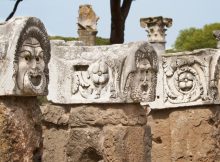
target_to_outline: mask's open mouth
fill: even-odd
[[[24,92],[28,94],[42,94],[44,92],[46,85],[46,78],[43,72],[35,71],[30,71],[26,73],[24,77]]]
[[[148,88],[148,85],[146,84],[142,84],[141,87],[141,91],[143,92],[147,92]]]
[[[41,82],[42,77],[41,76],[41,75],[30,74],[29,78],[31,82],[34,86],[39,86]]]

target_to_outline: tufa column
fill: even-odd
[[[166,30],[166,26],[167,28],[172,26],[172,19],[170,18],[164,18],[161,16],[157,17],[141,18],[140,20],[140,24],[142,28],[146,28],[145,29],[148,33],[148,39],[151,44],[152,44],[159,55],[165,53],[165,45],[166,41],[165,38],[166,34],[165,33],[167,29]]]
[[[96,34],[98,33],[97,28],[97,22],[99,18],[99,16],[98,18],[93,10],[91,5],[80,5],[79,10],[78,24],[78,28],[79,40],[85,43],[85,45],[90,46],[96,45],[95,44],[96,40]]]

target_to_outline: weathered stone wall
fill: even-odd
[[[101,161],[108,162],[125,162],[150,162],[150,154],[151,142],[149,138],[150,136],[150,128],[146,125],[147,119],[145,110],[138,104],[116,104],[82,105],[69,105],[63,106],[49,104],[41,107],[44,118],[44,127],[43,131],[44,137],[44,150],[43,161],[48,162],[86,162],[84,161],[95,162]]]
[[[42,138],[41,117],[41,113],[39,105],[37,101],[36,97],[0,97],[0,162],[27,162],[31,161],[36,162],[41,162],[42,146],[42,142],[43,142]]]
[[[220,106],[210,106],[188,107],[187,108],[175,109],[153,110],[148,118],[148,124],[151,128],[152,136],[152,151],[151,149],[152,162],[216,162],[220,161],[220,122]]]
[[[104,162],[121,161],[138,162],[136,161],[163,162],[216,162],[220,161],[220,130],[219,132],[220,111],[219,106],[203,106],[174,109],[152,110],[147,118],[145,110],[134,104],[123,105],[125,104],[116,104],[102,105],[84,105],[78,106],[69,105],[65,106],[55,105],[46,105],[41,107],[44,118],[44,150],[43,161],[47,162],[54,161],[70,162],[69,161],[83,162],[87,160],[94,161],[104,160]]]

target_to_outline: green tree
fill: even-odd
[[[220,23],[212,23],[214,24],[209,24],[204,26],[202,29],[196,28],[192,28],[181,30],[175,42],[174,47],[177,51],[191,50],[189,51],[191,51],[195,49],[208,48],[216,48],[217,41],[215,39],[212,34],[214,30],[220,30]]]

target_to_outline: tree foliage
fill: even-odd
[[[198,28],[190,28],[182,30],[180,32],[175,42],[174,47],[177,51],[182,51],[187,50],[191,51],[195,49],[208,48],[216,48],[217,44],[217,42],[214,37],[212,33],[215,30],[220,30],[220,23],[212,23],[214,24],[209,24],[204,26],[202,29]]]

